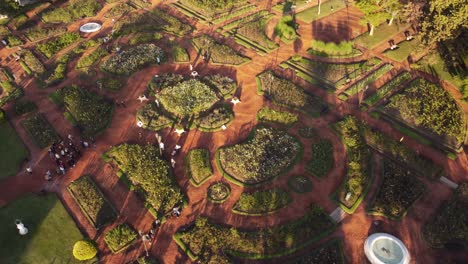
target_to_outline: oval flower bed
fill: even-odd
[[[236,184],[241,185],[255,185],[263,183],[276,177],[288,170],[295,162],[302,152],[302,147],[297,139],[283,131],[269,127],[257,127],[252,131],[248,140],[243,143],[225,147],[218,150],[217,162],[220,168],[225,172],[223,175]]]
[[[190,80],[181,82],[165,88],[155,96],[160,101],[163,108],[176,116],[182,117],[199,114],[200,112],[208,110],[212,105],[218,101],[218,98],[213,90],[203,83],[197,80],[192,79]]]
[[[282,189],[271,189],[263,191],[258,191],[251,193],[242,193],[239,199],[234,206],[232,210],[233,213],[245,215],[261,215],[270,214],[275,212],[282,208],[286,207],[291,201],[291,199],[288,193]]]
[[[230,188],[227,184],[220,182],[214,184],[209,187],[207,195],[209,200],[215,203],[222,203],[227,200],[230,194]]]
[[[129,49],[113,55],[106,61],[102,64],[102,69],[110,73],[122,75],[128,75],[136,71],[142,67],[150,63],[156,63],[158,57],[162,62],[164,58],[164,53],[161,48],[153,44],[142,44],[137,46],[129,48]]]

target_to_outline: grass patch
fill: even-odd
[[[407,28],[405,24],[401,25],[395,23],[390,26],[385,22],[375,28],[374,33],[371,37],[368,31],[355,39],[355,44],[366,47],[366,48],[371,49],[375,48],[380,44],[384,42],[393,38],[393,37]]]
[[[16,174],[19,169],[21,164],[27,159],[28,155],[28,151],[20,138],[15,131],[6,120],[0,120],[0,142],[2,142],[0,145],[0,160],[3,162],[0,162],[0,180]]]
[[[74,259],[72,253],[72,249],[75,242],[84,238],[72,219],[56,195],[51,194],[44,196],[27,196],[14,201],[0,208],[0,223],[4,228],[0,229],[0,258],[3,263],[87,263],[96,263],[96,259],[84,262]],[[24,236],[19,235],[14,223],[18,217],[29,230],[28,234]]]
[[[401,62],[407,59],[417,48],[420,44],[420,42],[416,39],[414,39],[410,41],[405,41],[398,43],[398,48],[394,50],[390,50],[390,49],[386,50],[383,54],[387,57],[396,61]]]
[[[329,0],[321,4],[320,13],[319,15],[318,12],[318,5],[307,9],[303,11],[298,13],[296,16],[297,19],[302,21],[306,23],[310,23],[314,21],[330,15],[346,7],[346,5],[345,1],[341,0]]]

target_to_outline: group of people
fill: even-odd
[[[75,167],[78,160],[81,156],[81,152],[79,147],[75,144],[71,135],[68,135],[68,139],[67,142],[61,141],[58,143],[54,143],[48,150],[49,156],[55,163],[57,167],[55,171],[58,174],[62,174],[62,175],[66,174],[67,170]],[[90,143],[88,141],[80,140],[81,147],[86,148],[90,147]],[[49,182],[52,178],[52,173],[49,169],[46,173],[45,178]],[[91,141],[94,142],[94,140]]]

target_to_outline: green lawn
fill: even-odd
[[[355,44],[363,46],[369,49],[373,49],[381,43],[389,40],[394,37],[397,33],[402,32],[406,28],[406,24],[400,25],[394,24],[390,26],[385,22],[378,26],[374,30],[374,35],[370,36],[368,31],[355,39]]]
[[[454,85],[461,90],[463,86],[463,78],[459,75],[453,75],[446,69],[444,60],[441,56],[438,51],[434,50],[427,55],[421,59],[415,64],[412,64],[411,67],[417,69],[427,72],[436,76],[444,80],[449,82]]]
[[[394,60],[400,62],[404,61],[412,52],[416,50],[416,48],[419,44],[419,41],[416,39],[414,39],[410,41],[404,41],[398,44],[398,48],[395,50],[391,50],[389,49],[384,52],[384,55],[389,58]]]
[[[75,260],[72,254],[72,249],[75,242],[84,238],[72,219],[69,215],[56,195],[50,194],[42,197],[36,196],[28,196],[15,201],[0,209],[0,263],[5,264],[29,264],[42,263],[46,264],[73,263],[93,263],[93,261],[86,262],[82,262]],[[14,223],[17,218],[21,219],[29,231],[28,235],[20,236]]]
[[[0,179],[16,174],[18,170],[21,163],[26,159],[28,155],[28,151],[24,145],[22,141],[18,136],[15,131],[8,122],[3,122],[5,123],[0,123],[0,161]]]
[[[296,18],[306,23],[310,23],[316,20],[320,19],[338,11],[346,7],[345,1],[343,0],[330,0],[321,4],[321,11],[319,15],[318,12],[318,5],[307,9],[297,14]]]

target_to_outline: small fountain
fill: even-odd
[[[92,33],[100,30],[101,29],[101,25],[97,23],[93,22],[89,22],[91,23],[87,23],[81,26],[79,30],[83,33]]]
[[[410,264],[410,256],[409,252],[401,240],[389,234],[383,233],[375,233],[368,237],[365,242],[364,247],[365,254],[369,261],[373,264]]]

